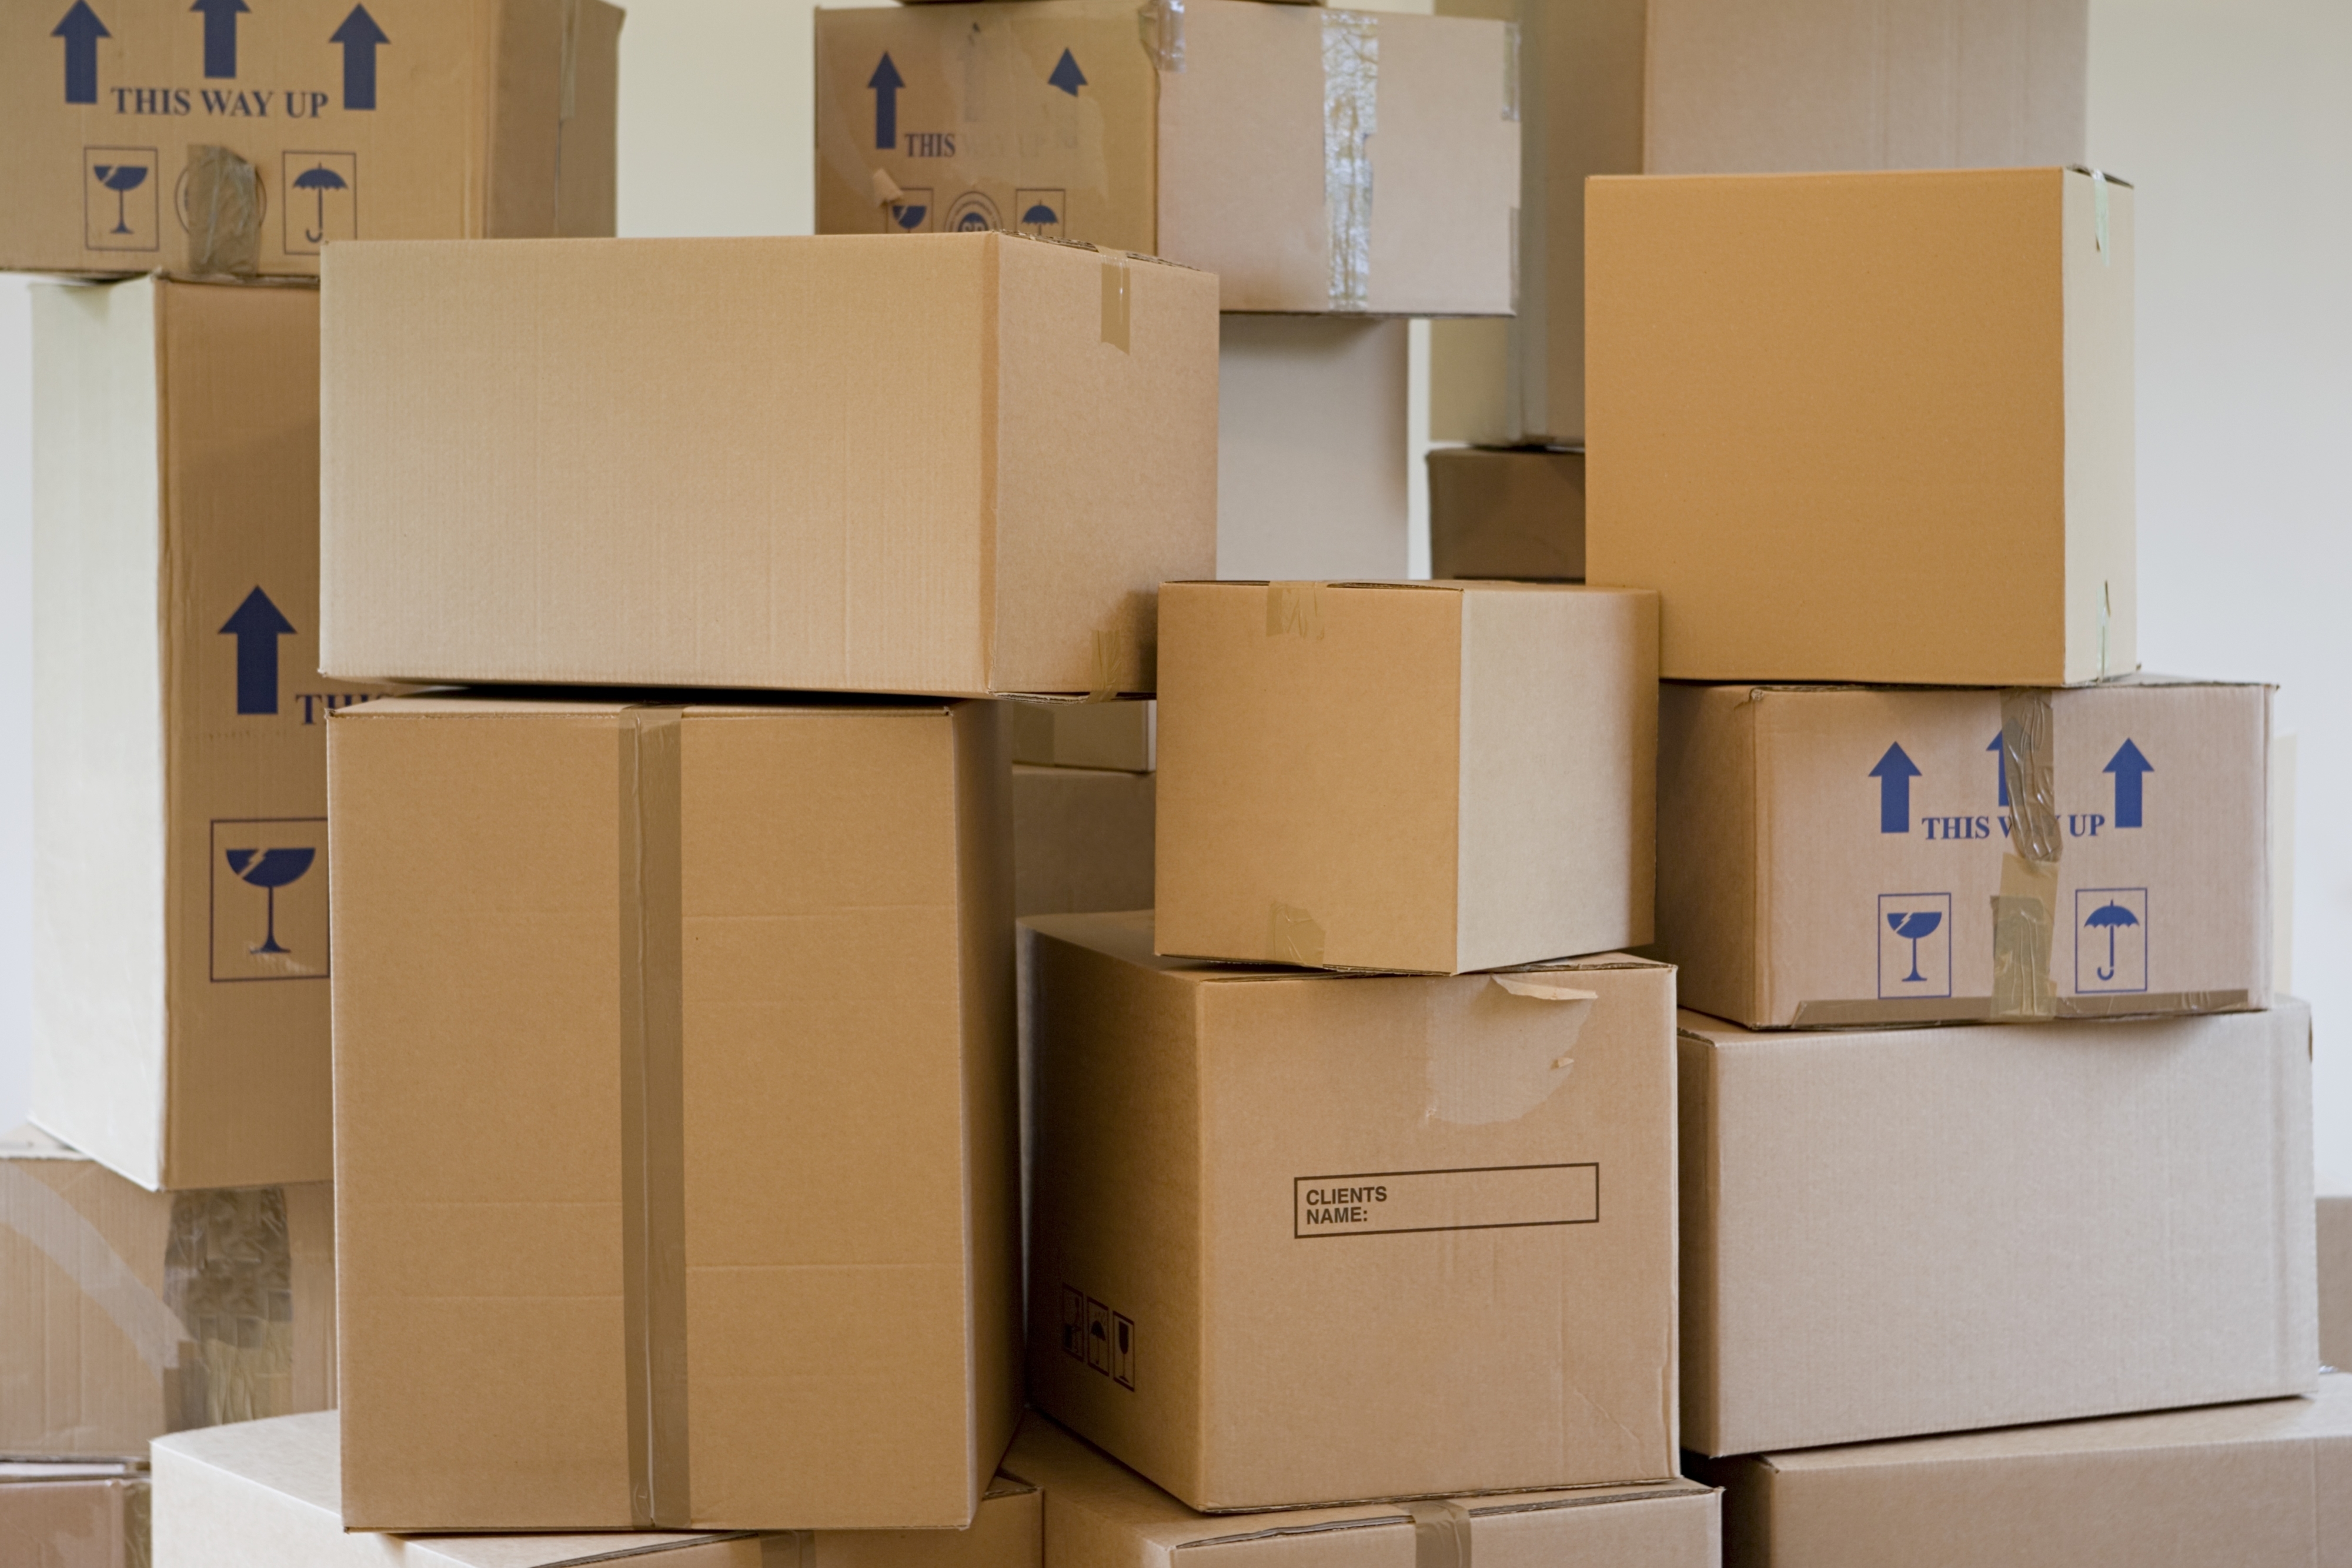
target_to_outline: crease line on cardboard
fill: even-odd
[[[252,277],[257,274],[260,214],[255,167],[228,147],[197,143],[188,148],[184,179],[189,241],[189,268],[195,273]]]
[[[1993,898],[1993,973],[1990,1017],[1997,1021],[2041,1021],[2056,1016],[2056,992],[2050,973],[2058,894],[2058,866],[2063,842],[2055,803],[2053,721],[2050,693],[2021,688],[2001,694],[2001,761],[2011,806],[2010,852],[2003,854],[1999,891]]]
[[[1324,74],[1325,180],[1328,257],[1328,303],[1330,309],[1358,311],[1368,308],[1373,190],[1370,141],[1377,131],[1378,41],[1377,16],[1361,12],[1325,11],[1320,17]]]
[[[119,1329],[149,1371],[160,1375],[174,1364],[184,1334],[182,1322],[158,1293],[144,1284],[89,1220],[51,1187],[20,1172],[10,1172],[0,1182],[0,1230],[18,1234],[65,1274]]]

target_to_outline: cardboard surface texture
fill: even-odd
[[[1215,0],[1138,8],[1125,0],[1026,0],[1023,3],[819,10],[816,17],[817,227],[822,234],[939,233],[992,228],[1158,255],[1217,274],[1227,311],[1504,315],[1513,309],[1513,223],[1519,183],[1516,54],[1499,22]]]
[[[1217,576],[1231,579],[1402,578],[1409,565],[1408,324],[1334,318],[1227,316],[1221,323],[1219,409]]]
[[[1431,565],[1433,578],[1580,581],[1584,576],[1584,453],[1576,451],[1441,448],[1428,455]]]
[[[1685,1446],[1716,1456],[2048,1421],[2308,1392],[2316,1370],[2309,1009],[2284,998],[2273,1011],[2179,1019],[1762,1035],[1685,1012],[1679,1051]]]
[[[1152,903],[1155,774],[1084,768],[1015,766],[1012,777],[1014,860],[1014,912],[1016,916],[1149,908]]]
[[[960,694],[1150,692],[1153,677],[1152,591],[1160,581],[1213,570],[1215,533],[1215,283],[1206,274],[995,234],[898,239],[846,237],[360,246],[337,251],[326,273],[322,516],[324,667],[441,680],[592,683]]]
[[[2270,689],[2133,677],[2072,690],[2031,693],[1919,689],[1665,685],[1661,701],[1658,954],[1681,967],[1685,1004],[1757,1028],[2217,1011],[2268,1007],[2272,994],[2268,832]]]
[[[1149,773],[1156,768],[1157,703],[1152,699],[1098,703],[1013,704],[1010,709],[1012,759],[1015,764]]]
[[[1654,888],[1657,601],[1652,594],[1499,583],[1171,583],[1164,586],[1156,940],[1160,951],[1201,957],[1443,974],[1496,967],[1649,941]]]
[[[17,1568],[150,1568],[149,1483],[144,1460],[124,1459],[80,1463],[0,1463],[0,1561]]]
[[[1009,1437],[1020,1405],[1010,826],[1000,710],[988,703],[681,707],[452,698],[396,699],[339,714],[331,727],[331,806],[343,871],[336,884],[336,1078],[344,1521],[355,1528],[426,1531],[963,1527]]]
[[[2330,1194],[2317,1197],[2319,1333],[2321,1360],[2328,1366],[2352,1371],[2352,1196]]]
[[[316,275],[326,245],[352,238],[484,238],[613,234],[620,9],[595,0],[402,0],[374,11],[339,0],[293,0],[266,8],[208,4],[194,13],[175,0],[103,0],[64,6],[15,5],[0,22],[0,132],[11,152],[0,164],[0,268],[84,275],[125,275],[155,271],[262,276]]]
[[[1029,920],[1034,1141],[1028,1383],[1034,1403],[1192,1507],[1217,1512],[1351,1500],[1664,1479],[1676,1473],[1671,968],[1619,955],[1490,977],[1386,977],[1228,967],[1152,956],[1147,912]]]

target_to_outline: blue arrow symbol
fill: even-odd
[[[278,710],[278,637],[295,632],[295,629],[257,585],[219,631],[236,639],[237,674],[237,711],[240,715],[276,714]]]
[[[1048,79],[1049,84],[1074,97],[1077,95],[1079,88],[1087,84],[1087,79],[1076,64],[1070,50],[1066,47]]]
[[[357,5],[331,37],[330,42],[341,45],[344,50],[342,103],[343,109],[373,110],[376,108],[376,47],[391,42],[362,5]]]
[[[1909,798],[1910,779],[1923,776],[1898,744],[1892,744],[1870,773],[1881,782],[1881,833],[1907,833],[1910,826]]]
[[[77,1],[50,34],[64,40],[65,102],[96,104],[97,100],[97,40],[112,36],[85,0]]]
[[[2140,828],[2143,824],[2143,786],[2145,775],[2155,770],[2131,739],[2127,738],[2102,771],[2114,775],[2115,800],[2114,821],[2116,828]]]
[[[204,42],[204,75],[208,78],[226,78],[236,76],[237,15],[250,9],[244,0],[195,0],[190,10],[205,16]]]
[[[2011,800],[2004,760],[1996,767],[1999,791],[1998,805],[2004,808],[2011,806]],[[2001,750],[2002,737],[1998,732],[1986,749],[1990,752],[1998,753]]]
[[[896,148],[896,95],[905,85],[887,50],[866,85],[876,92],[876,146],[877,150],[890,151]]]

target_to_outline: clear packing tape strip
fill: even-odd
[[[1324,11],[1320,16],[1324,84],[1324,192],[1328,231],[1328,307],[1336,311],[1362,311],[1369,308],[1373,188],[1370,142],[1377,131],[1379,39],[1377,16],[1362,12]]]
[[[2058,865],[2063,842],[2055,796],[2052,694],[2042,690],[2011,690],[2001,694],[2001,763],[2011,809],[2011,848],[2003,856],[2000,890],[1992,900],[1993,936],[1992,1019],[2009,1021],[2042,1021],[2056,1017],[2056,989],[2050,974],[2058,897]]]

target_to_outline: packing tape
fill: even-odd
[[[111,1247],[101,1232],[61,1194],[10,1161],[0,1163],[0,1233],[19,1236],[70,1281],[84,1300],[104,1313],[132,1348],[148,1372],[161,1377],[176,1363],[185,1333],[181,1320]]]
[[[1144,43],[1157,71],[1179,75],[1185,70],[1185,16],[1183,0],[1150,0],[1141,11],[1145,35]]]
[[[1522,33],[1520,24],[1513,21],[1505,23],[1505,69],[1503,89],[1502,120],[1516,123],[1521,120],[1520,92]]]
[[[1129,350],[1130,270],[1124,253],[1101,251],[1105,257],[1101,268],[1101,341],[1114,346],[1123,352]]]
[[[1293,634],[1305,641],[1320,642],[1325,637],[1325,620],[1321,582],[1269,582],[1266,593],[1265,633],[1269,638]]]
[[[1407,1504],[1414,1532],[1414,1568],[1473,1568],[1473,1524],[1468,1510],[1452,1500],[1435,1500]]]
[[[227,147],[200,144],[188,147],[184,183],[191,272],[250,277],[257,273],[257,245],[260,211],[255,167]]]
[[[2112,256],[2110,245],[2110,194],[2108,183],[2102,171],[2093,167],[2088,172],[2093,186],[2095,211],[2095,245],[2104,265],[2112,266]]]
[[[2016,689],[2001,694],[2001,764],[2011,808],[2010,852],[2004,854],[2000,889],[1993,900],[1993,977],[1990,1016],[1996,1020],[2041,1021],[2055,1017],[2056,990],[2050,975],[2058,895],[2058,863],[2063,845],[2054,788],[2054,733],[2051,694],[2045,690]]]
[[[1325,196],[1328,233],[1328,306],[1334,310],[1362,310],[1368,308],[1373,192],[1370,141],[1377,131],[1378,37],[1377,16],[1362,12],[1326,11],[1320,15],[1324,74]]]
[[[121,1483],[123,1508],[124,1568],[152,1568],[152,1483],[144,1479],[127,1479]],[[59,1561],[72,1561],[61,1555]]]
[[[189,1191],[173,1194],[164,1265],[166,1302],[185,1338],[176,1364],[165,1372],[165,1426],[175,1432],[293,1413],[294,1343],[292,1264],[284,1194],[280,1187],[248,1189]]]
[[[1304,909],[1274,901],[1269,907],[1269,931],[1267,949],[1272,962],[1307,967],[1321,967],[1326,942],[1325,929]]]
[[[1122,624],[1109,624],[1092,632],[1092,683],[1084,701],[1090,703],[1101,703],[1115,700],[1125,687],[1125,677],[1129,664],[1129,642],[1127,630]]]

